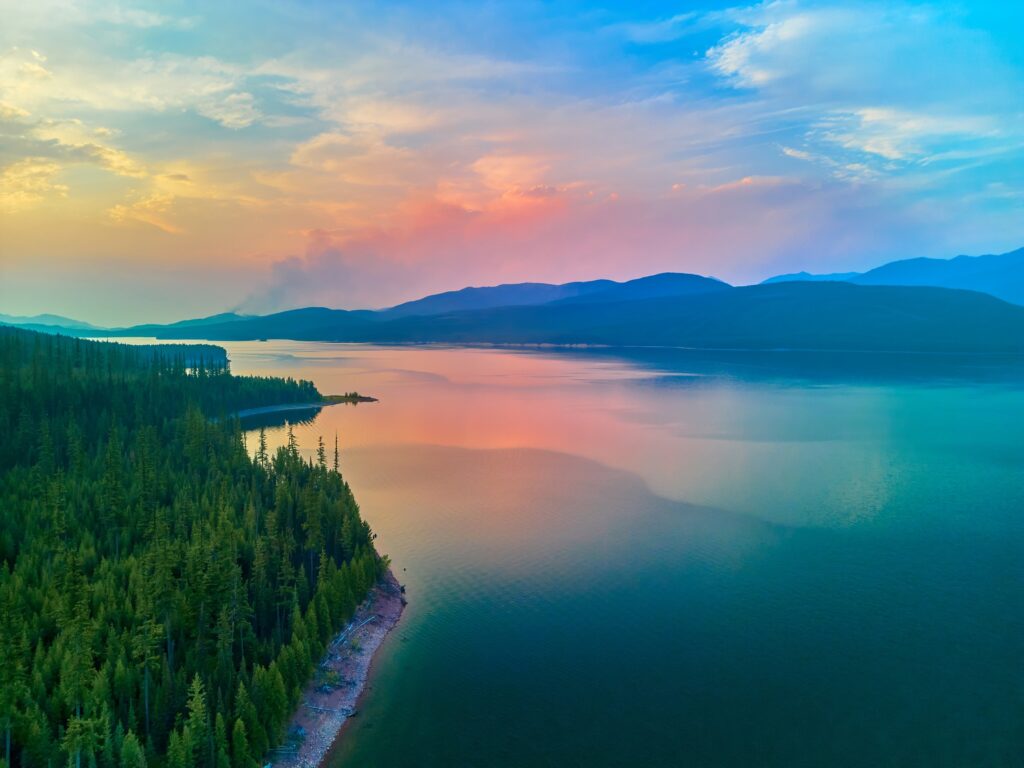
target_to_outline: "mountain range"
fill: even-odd
[[[775,276],[763,283],[801,281],[839,281],[865,285],[929,286],[972,290],[987,293],[1012,303],[1024,305],[1024,248],[1002,254],[978,256],[961,255],[951,259],[915,258],[891,262],[863,273],[852,272],[815,275],[805,272]]]
[[[89,323],[60,315],[50,314],[42,314],[30,316],[19,316],[0,313],[0,324],[17,326],[33,330],[42,330],[46,332],[52,332],[56,329],[93,330],[103,330],[99,327]]]
[[[350,310],[310,307],[261,316],[226,313],[168,324],[149,324],[117,329],[99,329],[54,315],[0,320],[72,335],[144,336],[164,339],[253,340],[280,338],[303,340],[396,343],[420,342],[690,347],[726,349],[819,349],[876,351],[1024,353],[1024,285],[1024,253],[1024,249],[1006,254],[945,260],[916,259],[894,262],[864,273],[782,275],[755,286],[735,287],[714,278],[669,272],[623,282],[599,280],[561,284],[528,283],[469,288],[432,295],[382,310]]]

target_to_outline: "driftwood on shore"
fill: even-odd
[[[314,711],[319,712],[334,713],[343,715],[346,717],[350,717],[355,715],[356,711],[354,708],[345,708],[335,709],[322,707],[306,702],[304,706]]]
[[[350,634],[355,632],[367,624],[371,623],[378,618],[376,614],[372,614],[357,624],[354,619],[346,629],[342,631],[330,646],[330,650],[335,650]],[[368,605],[367,608],[372,610],[372,605]],[[368,602],[372,600],[373,596],[368,599]]]

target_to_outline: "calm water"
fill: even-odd
[[[369,695],[334,760],[336,766],[994,766],[1024,765],[1024,371],[999,364],[771,356],[715,356],[657,352],[633,356],[268,342],[227,344],[235,372],[306,376],[327,393],[355,390],[381,398],[377,404],[331,407],[295,429],[305,450],[339,436],[343,470],[409,594],[408,612],[380,654]],[[269,434],[274,445],[286,439],[279,427]]]

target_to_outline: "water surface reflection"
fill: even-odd
[[[1024,440],[1024,377],[1018,360],[699,353],[659,350],[520,351],[267,342],[227,344],[235,371],[311,377],[325,393],[359,390],[381,402],[324,408],[314,420],[292,426],[305,451],[339,436],[342,469],[410,593],[409,611],[378,663],[371,695],[335,758],[336,765],[425,766],[958,766],[1014,765],[1024,751],[1024,680],[1019,661],[1024,645]],[[269,433],[272,446],[287,439],[280,426]]]

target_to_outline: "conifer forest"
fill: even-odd
[[[322,397],[310,381],[232,375],[223,349],[207,345],[136,346],[68,338],[0,326],[0,652],[0,766],[252,768],[279,742],[301,692],[331,637],[343,626],[386,568],[350,490],[322,446],[314,459],[301,458],[294,440],[270,455],[263,440],[247,448],[236,411],[273,404],[317,402]]]

